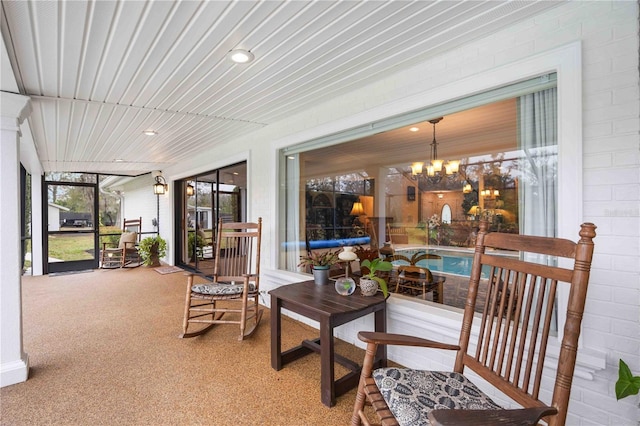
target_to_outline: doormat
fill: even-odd
[[[76,271],[68,271],[51,273],[47,274],[51,277],[60,276],[64,275],[77,274],[93,272],[93,270],[80,270]]]
[[[165,274],[169,274],[177,272],[181,272],[185,271],[181,268],[176,266],[164,266],[162,267],[154,268],[155,271],[163,275]]]

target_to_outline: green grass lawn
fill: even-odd
[[[93,234],[56,234],[54,235],[49,235],[49,257],[59,259],[64,261],[85,260],[89,260],[94,258],[93,248],[94,240]],[[109,243],[108,247],[117,247],[119,239],[119,234],[123,231],[117,227],[100,227],[100,234],[118,234],[116,235],[106,235],[100,237],[99,248],[101,251],[103,242]]]
[[[47,256],[65,261],[82,260],[89,260],[94,258],[93,249],[94,242],[92,234],[65,234],[67,235],[59,234],[57,235],[49,235],[49,252]]]

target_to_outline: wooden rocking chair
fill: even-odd
[[[194,284],[194,274],[188,274],[183,325],[183,333],[178,337],[183,338],[194,337],[205,333],[216,324],[239,324],[240,328],[239,341],[253,333],[260,321],[263,312],[258,305],[259,288],[260,251],[262,219],[260,217],[257,223],[219,222],[216,244],[213,281],[201,284]],[[222,318],[227,313],[238,314],[239,318]],[[224,306],[217,306],[220,301],[225,301]]]
[[[141,258],[137,248],[137,246],[141,239],[142,221],[141,217],[137,219],[123,220],[123,230],[118,243],[117,247],[107,247],[111,244],[107,242],[102,243],[101,260],[101,268],[112,268],[116,267],[121,268],[128,265],[137,267],[142,264]]]
[[[473,264],[460,337],[458,346],[404,335],[368,332],[359,332],[359,338],[368,344],[352,418],[351,425],[370,424],[364,408],[366,401],[371,404],[382,425],[456,425],[471,424],[494,425],[535,425],[542,418],[551,426],[564,425],[566,417],[594,246],[595,226],[589,223],[582,224],[578,243],[563,239],[495,233],[487,233],[487,222],[482,222],[477,238]],[[426,371],[403,368],[383,368],[372,371],[373,358],[378,346],[384,344],[423,347],[458,351],[453,372]],[[539,400],[540,386],[552,320],[556,291],[560,282],[570,285],[565,327],[558,358],[553,395],[549,405]],[[523,408],[519,409],[502,409],[463,375],[466,366]],[[480,280],[487,283],[488,291],[482,315],[474,313]],[[570,258],[573,269],[548,265],[554,258]],[[488,278],[481,274],[485,265],[491,270]],[[521,255],[503,256],[505,249]]]

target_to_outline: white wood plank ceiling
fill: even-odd
[[[298,112],[465,43],[487,35],[558,4],[547,1],[137,1],[2,1],[2,34],[19,92],[32,98],[33,112],[29,120],[39,158],[45,171],[79,171],[137,175],[190,159],[203,151],[283,119]],[[241,65],[230,62],[225,55],[238,47],[253,52],[255,61]],[[152,138],[141,133],[148,128],[159,132]]]

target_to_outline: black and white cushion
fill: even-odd
[[[405,426],[430,425],[427,416],[429,411],[436,409],[502,409],[470,381],[461,374],[453,372],[424,371],[405,368],[381,368],[373,371],[373,377],[386,403],[400,425]]]
[[[241,294],[244,289],[244,284],[229,283],[231,284],[223,283],[216,284],[198,284],[191,287],[192,292],[209,295],[226,295]],[[255,291],[255,283],[249,283],[249,291],[251,292]]]

